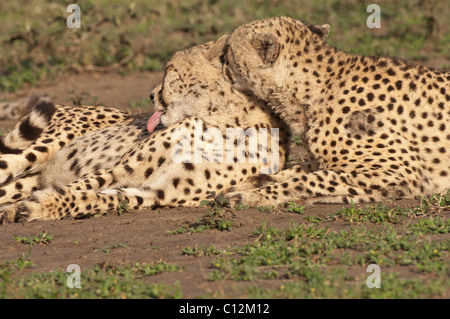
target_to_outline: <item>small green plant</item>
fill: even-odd
[[[210,207],[203,216],[198,219],[196,223],[188,224],[189,223],[184,224],[173,231],[167,231],[168,234],[180,234],[188,232],[195,233],[202,232],[208,229],[217,229],[221,231],[226,230],[230,231],[234,223],[233,221],[227,218],[223,218],[233,212],[225,207],[228,206],[228,200],[220,195],[216,196],[215,192],[209,192],[209,196],[213,199],[208,200],[204,200],[200,202],[200,206],[208,206]]]
[[[155,263],[150,264],[144,263],[143,264],[137,263],[133,264],[132,266],[120,267],[117,268],[117,272],[123,275],[129,272],[140,278],[146,276],[151,276],[162,273],[167,272],[171,272],[178,271],[181,269],[179,266],[172,264],[168,264],[162,261]]]
[[[224,210],[215,208],[216,209],[211,209],[206,212],[197,222],[197,229],[202,231],[206,229],[217,229],[221,231],[226,230],[231,231],[233,225],[233,221],[229,219],[224,218],[226,213]]]
[[[203,200],[201,201],[199,207],[208,206],[214,209],[218,208],[222,208],[228,205],[228,200],[224,197],[220,195],[220,194],[216,196],[216,194],[214,191],[210,191],[208,196],[212,198],[211,200]]]
[[[199,257],[200,256],[206,256],[217,255],[221,253],[222,252],[218,251],[214,245],[210,245],[206,247],[195,245],[195,247],[186,246],[182,251],[183,256],[184,255],[195,256]]]
[[[423,196],[419,197],[420,203],[419,209],[424,213],[435,212],[439,212],[443,210],[450,210],[450,189],[448,189],[440,193],[435,194],[428,196]]]
[[[8,279],[12,273],[26,269],[26,268],[35,267],[35,264],[29,258],[31,251],[31,246],[29,246],[27,254],[22,254],[22,256],[15,260],[4,262],[6,263],[0,264],[0,278],[4,280]]]
[[[321,223],[333,221],[334,219],[331,214],[330,216],[318,215],[320,216],[305,216],[305,220],[312,223]]]
[[[299,134],[295,134],[291,136],[290,142],[295,144],[298,145],[302,145],[303,143]]]
[[[13,238],[18,242],[29,245],[38,244],[49,245],[52,240],[54,236],[52,234],[44,232],[41,232],[36,235],[28,237],[25,237],[13,235]]]
[[[305,206],[304,205],[300,205],[295,202],[289,201],[283,205],[286,209],[287,212],[292,212],[302,214],[304,214],[305,210]]]
[[[348,208],[343,208],[333,215],[331,216],[336,220],[343,220],[347,221],[351,223],[356,222],[386,223],[398,223],[405,217],[410,215],[411,209],[399,206],[392,208],[381,204],[371,205],[361,208],[354,205]]]
[[[427,219],[419,220],[409,228],[413,233],[421,235],[428,234],[445,234],[450,233],[450,219],[444,219],[440,217],[431,217],[431,216]]]
[[[119,195],[119,203],[117,209],[116,207],[116,211],[119,216],[123,214],[123,213],[128,211],[129,207],[128,202],[127,200],[123,198]]]
[[[240,210],[246,210],[252,208],[249,205],[239,204],[237,205],[232,209],[239,211]]]
[[[125,244],[113,244],[115,245],[111,245],[102,249],[103,252],[108,253],[112,251],[113,249],[120,248],[126,248],[129,246]]]
[[[18,270],[20,271],[21,270],[32,267],[36,267],[35,266],[34,262],[29,259],[30,251],[31,250],[29,250],[27,255],[23,254],[20,258],[17,259],[15,265],[17,269]]]
[[[273,212],[277,209],[275,208],[277,207],[269,205],[267,206],[256,206],[255,208],[261,212]]]
[[[171,298],[181,298],[182,294],[178,282],[172,285],[160,284],[149,284],[144,281],[139,279],[144,277],[166,272],[179,271],[180,267],[162,262],[154,264],[141,264],[137,263],[129,266],[116,267],[107,265],[101,267],[97,265],[93,268],[83,270],[82,285],[82,289],[71,289],[66,286],[67,274],[64,270],[56,270],[50,273],[32,273],[28,274],[12,275],[11,271],[5,270],[4,265],[0,265],[0,299],[4,299],[23,298],[30,299],[79,298],[84,299],[113,298],[118,299],[139,298],[143,299],[154,298],[164,299]],[[13,270],[17,271],[14,265]]]

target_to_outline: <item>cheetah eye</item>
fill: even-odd
[[[150,98],[150,102],[153,103],[154,103],[154,93],[150,93],[149,98]]]

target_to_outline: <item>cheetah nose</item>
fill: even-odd
[[[149,98],[150,98],[150,102],[153,103],[154,101],[154,93],[150,93]]]

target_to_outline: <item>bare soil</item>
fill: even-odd
[[[206,208],[182,208],[132,211],[121,215],[111,215],[81,220],[35,221],[36,222],[1,225],[0,237],[1,249],[0,263],[10,260],[15,260],[28,253],[28,246],[16,241],[12,235],[28,237],[44,232],[55,235],[49,245],[33,245],[29,258],[37,266],[28,271],[39,272],[48,272],[54,270],[66,270],[69,264],[78,264],[82,270],[98,265],[125,266],[136,262],[149,264],[162,261],[182,267],[182,271],[164,273],[144,278],[150,283],[180,284],[184,298],[192,298],[208,294],[214,295],[217,291],[220,295],[232,297],[238,295],[243,284],[253,286],[255,282],[248,283],[228,281],[212,282],[207,279],[212,270],[212,261],[217,256],[206,256],[198,257],[183,255],[181,251],[188,246],[192,247],[213,245],[219,250],[240,246],[256,240],[257,236],[253,235],[254,231],[264,222],[277,228],[288,228],[291,222],[306,223],[304,215],[279,211],[268,213],[253,209],[232,212],[234,225],[230,231],[209,230],[199,233],[171,234],[167,233],[176,229],[184,223],[194,223],[206,212]],[[315,205],[307,208],[307,216],[328,216],[343,207],[339,205]],[[357,277],[366,275],[365,268],[358,266],[348,268],[348,274]],[[350,223],[334,221],[326,225],[336,230],[350,227]],[[417,276],[407,267],[397,267],[396,271],[404,277]],[[265,280],[263,284],[273,288],[279,287],[280,283]],[[394,204],[415,204],[415,201],[402,201]],[[113,245],[126,246],[110,249]]]
[[[218,250],[242,245],[256,239],[253,233],[264,221],[278,228],[287,228],[292,221],[305,222],[305,215],[277,211],[269,213],[253,209],[233,212],[234,225],[231,231],[208,230],[194,234],[168,234],[167,231],[174,230],[186,222],[193,223],[206,212],[207,208],[184,208],[132,211],[120,215],[111,215],[81,220],[37,221],[29,223],[9,224],[0,226],[0,263],[19,258],[28,252],[28,246],[14,240],[13,235],[29,237],[44,231],[55,236],[49,245],[33,245],[29,257],[37,266],[29,271],[44,272],[55,270],[65,270],[69,264],[78,264],[83,270],[98,264],[128,265],[135,262],[150,263],[161,261],[183,267],[183,271],[164,273],[146,278],[150,282],[162,282],[169,285],[179,281],[184,298],[190,298],[217,292],[227,296],[232,296],[239,292],[244,283],[228,282],[212,282],[207,280],[214,257],[195,257],[183,255],[182,250],[187,246],[205,246],[214,245]],[[135,112],[139,110],[129,108],[130,102],[146,98],[153,88],[162,78],[162,73],[142,73],[123,76],[116,74],[84,74],[68,75],[54,83],[43,84],[14,95],[0,94],[0,100],[33,94],[48,94],[58,104],[72,104],[67,99],[69,90],[73,90],[77,95],[84,91],[95,97],[103,104]],[[343,205],[315,205],[307,208],[306,214],[316,216],[327,216],[337,211]],[[350,226],[347,222],[333,222],[331,226],[336,229]],[[0,128],[5,129],[11,128],[15,122],[0,122]],[[416,205],[417,201],[402,201],[393,204]],[[365,274],[365,268],[349,269],[358,274]],[[104,249],[113,245],[127,245],[105,252]],[[293,150],[301,155],[301,146]],[[272,287],[278,287],[280,283],[274,282]],[[265,281],[265,285],[271,285],[271,281]],[[398,271],[407,272],[407,268]],[[140,112],[151,112],[147,109]]]
[[[0,101],[8,100],[12,100],[32,95],[46,95],[50,97],[54,103],[65,105],[74,105],[74,100],[81,99],[82,105],[88,105],[99,104],[117,108],[126,111],[133,112],[149,112],[154,111],[147,108],[134,108],[130,107],[131,102],[141,101],[144,98],[148,97],[155,86],[162,80],[163,72],[142,72],[138,73],[127,74],[126,76],[115,73],[84,73],[64,75],[56,81],[48,81],[37,86],[25,89],[17,93],[10,93],[0,92]],[[8,129],[13,128],[17,121],[0,121],[0,129]]]

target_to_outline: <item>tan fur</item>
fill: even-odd
[[[248,177],[257,176],[264,167],[274,173],[284,165],[287,148],[287,136],[282,129],[273,141],[280,145],[277,155],[278,163],[272,162],[265,164],[255,153],[245,150],[245,161],[241,163],[226,163],[226,153],[238,158],[237,148],[231,148],[225,144],[215,151],[224,162],[209,162],[205,159],[199,163],[175,162],[173,155],[188,141],[193,145],[209,146],[215,139],[202,133],[215,127],[222,137],[227,135],[230,128],[253,129],[265,128],[269,130],[280,127],[280,123],[275,119],[266,105],[257,99],[234,90],[222,75],[222,66],[220,56],[224,53],[225,40],[215,42],[176,53],[167,65],[164,80],[153,92],[156,109],[166,111],[161,119],[167,128],[139,138],[133,132],[129,138],[125,131],[130,126],[129,122],[120,127],[116,126],[81,137],[57,153],[53,160],[43,169],[38,181],[39,187],[58,184],[33,192],[30,198],[2,208],[0,212],[4,219],[9,221],[75,218],[114,211],[126,203],[130,209],[142,209],[163,206],[198,206],[201,200],[211,196],[210,192],[225,193],[232,189],[241,189],[255,185]],[[125,146],[120,155],[108,150],[93,150],[94,143],[112,147]],[[79,178],[64,186],[60,185],[67,180],[60,177],[68,173],[68,179]],[[109,156],[112,152],[116,160],[98,160],[102,156]],[[188,135],[175,135],[178,129],[183,129]],[[253,163],[249,162],[250,155],[258,161]],[[94,163],[101,166],[93,170]],[[83,170],[87,171],[87,175],[81,175]]]
[[[130,115],[119,110],[111,108],[98,106],[73,107],[67,106],[55,106],[51,104],[49,107],[56,107],[56,110],[52,116],[48,125],[45,129],[41,127],[43,133],[39,133],[34,140],[28,141],[28,145],[22,142],[23,139],[15,139],[11,137],[25,133],[19,133],[23,120],[21,120],[14,130],[8,133],[3,139],[3,141],[9,141],[8,148],[15,148],[14,152],[0,154],[0,185],[7,183],[24,176],[41,171],[55,155],[62,148],[78,137],[103,128],[123,122],[130,121]],[[37,126],[35,120],[34,112],[24,118],[26,121],[27,117],[32,125],[25,126],[30,130],[35,130]],[[5,195],[0,190],[0,199]]]
[[[326,43],[325,39],[329,32],[329,26],[307,26],[300,21],[285,17],[279,17],[255,21],[237,28],[229,38],[224,73],[235,88],[245,92],[249,91],[269,104],[290,127],[292,131],[301,135],[320,164],[320,170],[310,174],[299,174],[292,170],[292,176],[283,183],[273,183],[252,192],[234,193],[229,195],[234,201],[247,203],[280,202],[297,199],[307,199],[311,202],[361,202],[378,201],[383,199],[411,198],[417,195],[427,195],[450,188],[450,73],[438,71],[394,58],[357,56],[343,52]],[[284,192],[276,194],[275,188],[284,188]],[[270,59],[265,58],[269,52]]]

